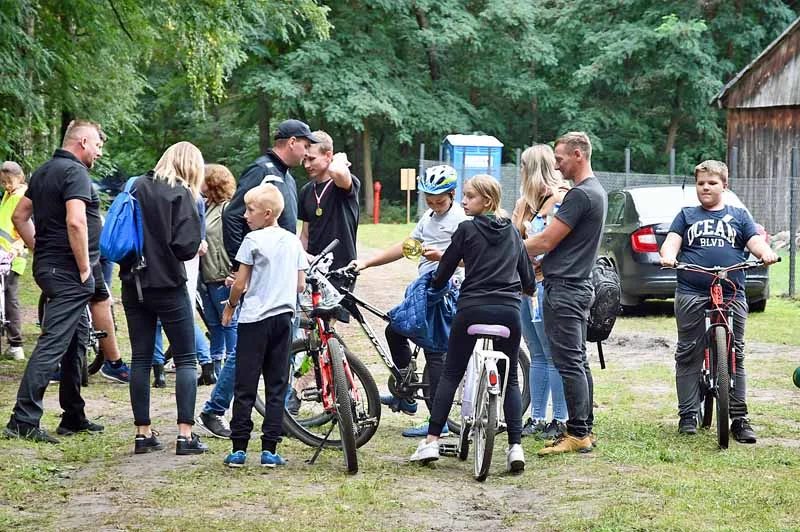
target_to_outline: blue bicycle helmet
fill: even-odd
[[[425,170],[425,175],[418,178],[418,189],[428,194],[442,194],[454,190],[457,185],[457,173],[455,169],[448,165],[436,165]]]

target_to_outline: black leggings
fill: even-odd
[[[503,325],[509,328],[511,333],[508,339],[498,338],[494,343],[494,349],[501,351],[509,357],[509,367],[514,369],[509,372],[505,394],[504,411],[509,445],[521,443],[522,417],[521,397],[517,375],[518,355],[521,333],[520,308],[504,305],[485,305],[459,309],[452,324],[444,368],[436,393],[428,431],[428,435],[439,436],[452,406],[456,390],[464,376],[477,340],[476,336],[467,335],[468,326],[475,324],[492,324]]]

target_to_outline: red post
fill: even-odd
[[[373,208],[373,223],[378,225],[380,217],[380,193],[382,186],[380,182],[376,181],[373,186],[374,191]]]

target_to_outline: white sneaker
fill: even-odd
[[[524,450],[520,444],[514,444],[506,451],[507,457],[507,471],[511,473],[519,473],[524,470],[525,464]]]
[[[439,459],[439,445],[438,441],[426,442],[426,440],[422,440],[415,451],[410,458],[410,461],[415,462],[420,462],[425,464]]]
[[[21,361],[25,359],[24,351],[22,346],[11,346],[8,351],[8,355],[12,357],[17,361]]]

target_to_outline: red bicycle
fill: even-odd
[[[717,436],[718,444],[721,449],[727,449],[729,442],[729,414],[730,398],[734,391],[736,371],[736,363],[733,327],[733,311],[731,307],[736,297],[736,284],[727,277],[730,272],[741,271],[765,265],[762,261],[746,261],[726,267],[706,267],[694,264],[677,263],[674,269],[711,275],[710,298],[705,314],[704,354],[700,386],[700,408],[699,421],[702,428],[710,428],[713,417],[714,405],[716,401]],[[733,296],[726,301],[723,292],[723,282],[728,282],[733,289]]]

